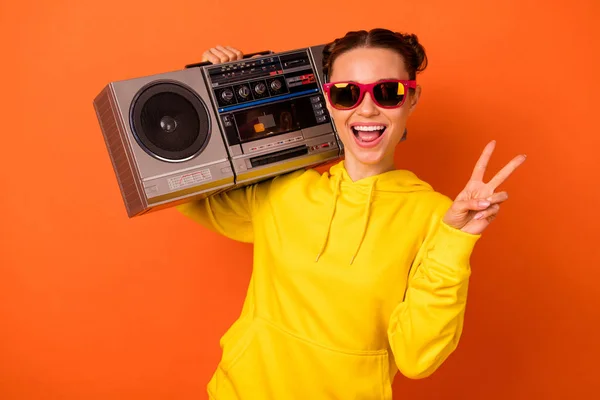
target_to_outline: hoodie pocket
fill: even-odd
[[[223,349],[223,357],[215,373],[210,390],[216,399],[249,399],[259,397],[265,400],[295,399],[392,400],[391,379],[389,375],[389,357],[386,350],[374,351],[348,351],[328,348],[293,334],[263,319],[256,319],[244,330],[236,330],[236,337],[230,336]]]

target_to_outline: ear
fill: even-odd
[[[409,99],[410,101],[409,116],[413,112],[417,105],[419,101],[422,89],[420,85],[416,85],[418,86],[415,89],[414,94],[411,95]]]

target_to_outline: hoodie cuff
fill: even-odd
[[[429,251],[429,258],[440,264],[455,270],[470,270],[470,258],[476,243],[482,234],[471,234],[452,227],[441,221]]]

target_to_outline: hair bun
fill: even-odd
[[[416,72],[420,72],[426,69],[428,62],[425,49],[419,41],[416,34],[399,34],[406,43],[411,47],[415,54],[412,66]]]

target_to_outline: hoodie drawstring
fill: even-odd
[[[365,237],[368,223],[370,216],[370,207],[374,190],[375,184],[374,181],[370,187],[368,198],[366,203],[366,207],[363,227],[358,245],[349,263],[352,264],[359,251]]]
[[[339,177],[336,181],[335,186],[332,203],[332,208],[326,232],[326,235],[321,248],[318,253],[314,262],[318,261],[325,248],[327,244],[334,215],[336,210],[337,198],[339,193],[340,183]]]
[[[364,221],[359,241],[354,253],[350,261],[351,265],[359,252],[365,237],[370,215],[370,208],[374,192],[375,182],[370,185],[368,197],[365,206],[366,208],[364,216]],[[325,249],[329,238],[330,231],[335,212],[341,184],[341,180],[339,177],[336,181],[334,191],[330,217],[328,223],[324,240],[322,245],[316,257],[315,262],[317,262]]]

